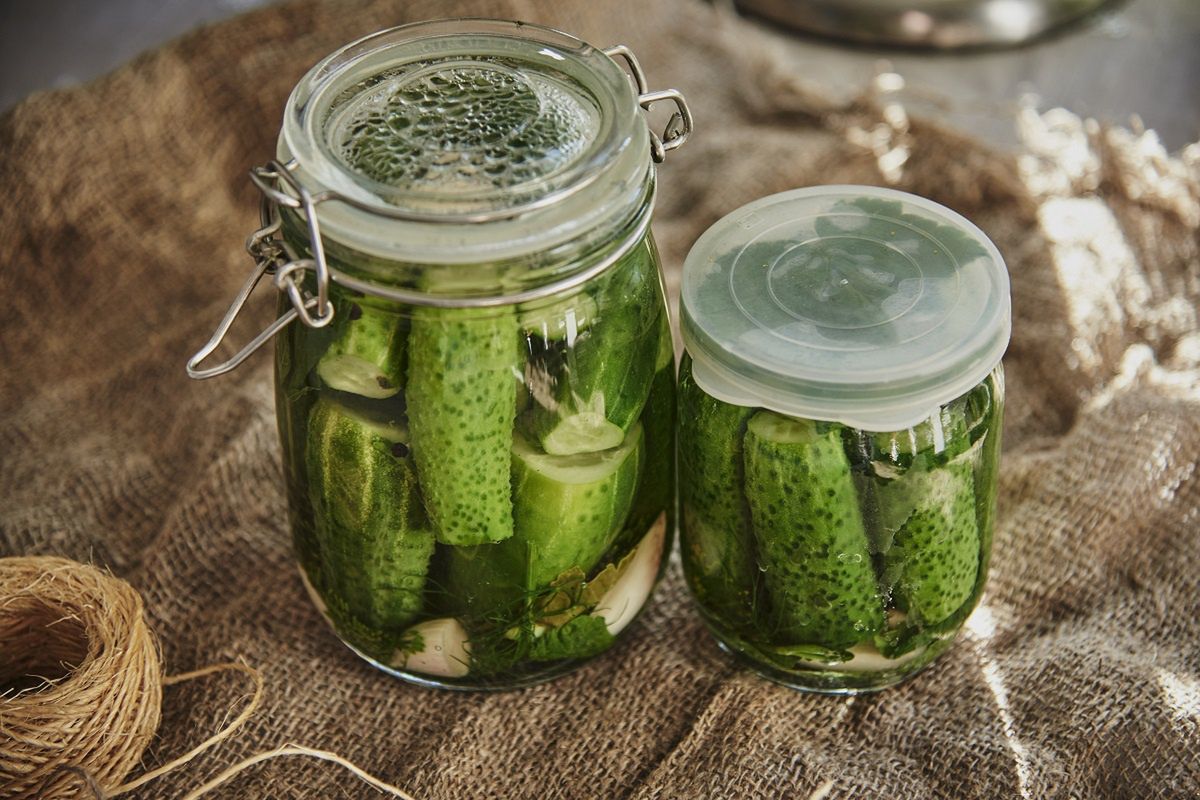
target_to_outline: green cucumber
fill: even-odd
[[[475,618],[518,611],[520,599],[549,586],[556,578],[574,567],[585,575],[596,565],[624,524],[642,473],[643,435],[641,426],[635,424],[620,447],[596,453],[554,456],[539,452],[523,435],[514,436],[512,448],[512,478],[515,532],[511,538],[500,543],[450,549],[447,580],[458,612]]]
[[[973,462],[967,453],[962,459],[924,474],[919,481],[922,492],[913,512],[897,533],[885,557],[885,575],[894,580],[892,592],[895,605],[906,612],[911,626],[936,625],[949,617],[967,602],[974,590],[980,562],[980,543],[977,525]]]
[[[641,416],[645,439],[646,467],[624,529],[610,549],[611,557],[618,559],[639,542],[664,511],[668,514],[667,527],[673,531],[675,512],[674,490],[676,478],[676,382],[673,343],[668,320],[664,314],[660,334],[660,348],[649,396]]]
[[[363,304],[349,303],[334,319],[335,330],[332,342],[317,364],[316,370],[322,381],[331,388],[369,398],[379,399],[391,397],[399,392],[404,383],[405,345],[406,322],[400,315]]]
[[[883,626],[884,615],[850,467],[843,445],[840,429],[761,410],[750,419],[744,441],[745,487],[764,582],[771,602],[776,639],[841,649],[868,638]]]
[[[517,403],[513,377],[520,372],[517,319],[512,310],[419,308],[414,312],[409,339],[409,372],[406,398],[415,460],[427,508],[439,542],[454,545],[470,545],[507,539],[513,531],[509,473],[510,453]]]
[[[520,329],[528,335],[537,336],[547,342],[565,341],[568,345],[572,344],[579,334],[586,330],[597,316],[599,309],[595,299],[585,291],[544,305],[523,305],[518,309]]]
[[[421,502],[417,480],[406,442],[408,435],[401,424],[369,420],[332,401],[322,400],[315,403],[309,419],[306,464],[314,514],[315,530],[320,545],[323,588],[341,600],[330,598],[330,607],[344,605],[346,613],[370,628],[393,630],[409,623],[422,609],[422,595],[435,541]]]
[[[643,244],[613,267],[598,290],[596,301],[598,310],[590,325],[565,349],[552,351],[544,371],[551,385],[523,420],[527,431],[548,454],[567,455],[615,447],[642,413],[654,377],[664,311],[659,274],[651,244]]]
[[[680,367],[679,396],[679,491],[681,512],[682,550],[689,581],[705,610],[729,625],[743,627],[752,623],[754,589],[757,572],[749,512],[743,492],[744,476],[743,441],[746,425],[757,409],[724,403],[708,395],[693,381],[690,357],[685,355]]]
[[[971,446],[964,403],[956,401],[941,408],[936,415],[910,428],[898,431],[867,434],[872,448],[868,493],[873,493],[876,523],[872,528],[872,552],[886,555],[895,536],[915,511],[927,491],[923,478],[931,471],[966,452]],[[884,588],[890,586],[889,578],[894,577],[884,570]]]
[[[545,585],[572,566],[588,573],[608,547],[625,522],[643,471],[644,453],[642,425],[635,423],[619,447],[601,452],[561,456],[548,455],[537,450],[522,436],[515,437],[513,445],[512,477],[516,539],[523,543],[528,551],[527,581],[531,587]]]

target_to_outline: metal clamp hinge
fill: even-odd
[[[665,160],[666,152],[676,149],[686,141],[693,129],[693,117],[684,97],[678,90],[672,89],[653,91],[649,90],[644,70],[630,49],[624,45],[616,45],[602,51],[611,59],[624,61],[637,92],[637,102],[642,109],[648,111],[655,102],[670,101],[675,104],[676,109],[660,134],[650,128],[651,154],[655,163],[661,163]]]
[[[329,298],[329,268],[326,261],[315,207],[327,197],[310,195],[292,176],[288,165],[273,161],[264,167],[256,167],[251,172],[250,178],[263,194],[260,210],[261,227],[247,238],[246,250],[256,262],[256,268],[240,289],[209,341],[187,363],[187,374],[194,379],[206,379],[231,371],[296,318],[311,329],[323,327],[333,320],[334,310]],[[230,358],[211,367],[201,369],[200,364],[217,349],[262,277],[271,274],[277,291],[286,293],[293,307],[273,322]],[[302,210],[310,237],[312,258],[297,258],[277,235],[282,225],[280,206]],[[304,273],[313,269],[316,279],[316,295],[303,288]],[[294,194],[282,191],[285,184]]]

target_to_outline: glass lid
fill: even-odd
[[[931,201],[899,191],[865,186],[824,186],[781,193],[752,202],[718,221],[696,242],[685,262],[681,293],[682,331],[698,384],[713,397],[739,405],[762,406],[789,415],[840,422],[866,430],[887,431],[913,426],[984,379],[1000,361],[1009,341],[1011,322],[1008,277],[1002,258],[990,240],[967,219]]]
[[[279,144],[280,162],[292,162],[295,177],[311,194],[333,193],[351,202],[324,202],[319,210],[323,229],[336,239],[369,252],[438,261],[478,261],[514,256],[568,242],[608,220],[620,225],[645,202],[652,173],[648,133],[630,77],[607,53],[564,33],[529,24],[495,20],[465,19],[417,23],[374,34],[339,50],[315,66],[297,86],[289,100]]]

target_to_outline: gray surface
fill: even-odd
[[[929,105],[963,127],[1001,145],[1014,142],[1012,116],[1022,97],[1031,98],[1041,108],[1060,106],[1103,121],[1127,124],[1135,113],[1173,150],[1200,139],[1200,3],[1195,0],[1133,0],[1116,5],[1056,36],[1019,49],[951,55],[849,47],[775,30],[781,45],[795,58],[798,69],[813,79],[849,90],[863,85],[887,62],[908,80],[910,88],[927,89],[946,103]],[[0,109],[6,108],[34,89],[66,85],[102,74],[142,51],[191,28],[267,2],[263,0],[47,0],[43,2],[0,1]]]
[[[5,110],[32,91],[70,85],[102,75],[142,52],[202,24],[222,19],[244,10],[267,4],[268,0],[0,0],[0,110]]]
[[[1105,6],[1101,11],[1053,35],[1016,49],[949,53],[847,46],[788,32],[765,22],[795,61],[800,73],[851,91],[863,86],[878,70],[890,68],[905,77],[912,97],[930,94],[928,109],[1001,146],[1016,142],[1013,116],[1023,99],[1041,109],[1062,106],[1082,116],[1129,126],[1131,117],[1137,114],[1147,127],[1155,129],[1168,148],[1174,150],[1200,139],[1200,3],[1195,0],[1133,0]]]

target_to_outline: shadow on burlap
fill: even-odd
[[[1193,797],[1200,793],[1200,361],[1200,202],[1196,158],[1168,159],[1149,137],[1085,126],[1068,114],[1026,117],[1027,153],[1010,157],[917,119],[880,111],[894,99],[870,91],[850,103],[827,100],[812,76],[788,75],[759,30],[695,3],[309,2],[260,11],[189,35],[86,87],[35,96],[0,120],[0,297],[4,298],[0,343],[0,554],[53,553],[107,565],[142,591],[171,673],[238,657],[266,671],[265,707],[233,741],[139,792],[139,798],[175,797],[242,756],[291,741],[336,751],[421,798],[806,798]],[[304,597],[289,550],[268,358],[261,355],[220,381],[191,383],[182,363],[206,338],[250,268],[241,243],[256,222],[256,198],[245,171],[271,156],[286,94],[308,66],[332,49],[371,30],[453,11],[547,22],[602,45],[624,41],[640,55],[655,87],[680,87],[697,113],[697,135],[663,165],[656,230],[673,283],[689,243],[717,217],[760,195],[813,183],[888,183],[927,195],[971,217],[996,240],[1013,273],[1014,337],[1006,362],[1009,398],[999,520],[989,591],[959,645],[920,678],[876,696],[846,699],[800,695],[737,670],[706,636],[685,595],[676,564],[629,638],[607,655],[554,684],[503,694],[454,694],[418,689],[377,674],[337,643]],[[166,690],[163,727],[146,760],[152,767],[215,731],[242,690],[233,678]],[[242,774],[219,797],[372,797],[365,785],[328,764],[287,758]],[[264,300],[252,316],[260,327],[274,310]]]

